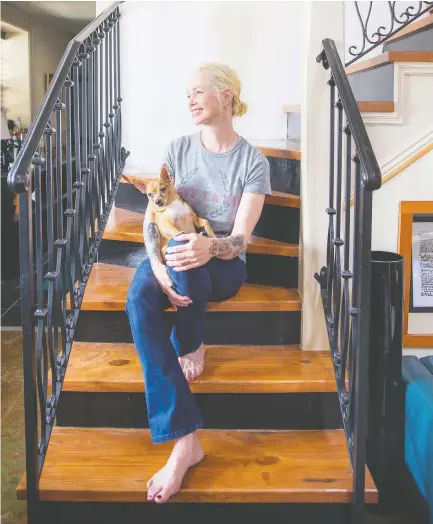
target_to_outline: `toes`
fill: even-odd
[[[170,490],[166,489],[164,490],[162,490],[155,499],[155,502],[159,504],[167,502],[170,497],[171,496],[175,494],[175,492],[171,493]]]
[[[155,500],[161,492],[163,488],[161,487],[163,486],[154,486],[153,488],[149,490],[148,495],[148,500]]]

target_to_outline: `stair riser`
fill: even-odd
[[[366,101],[392,101],[394,98],[394,64],[390,63],[376,68],[347,75],[356,100]]]
[[[259,220],[253,234],[266,238],[295,244],[299,244],[299,208],[295,208],[271,205],[265,205]],[[116,207],[140,213],[144,213],[147,206],[147,197],[140,192],[134,185],[126,183],[121,183],[118,188],[115,203]]]
[[[204,344],[276,345],[283,344],[300,344],[300,327],[301,311],[260,311],[258,312],[210,312],[206,315],[204,330]],[[113,342],[133,342],[129,321],[125,312],[121,311],[81,311],[74,339],[78,341]],[[165,313],[168,331],[170,330],[173,322],[173,313]]]
[[[336,393],[237,394],[210,393],[212,394],[194,394],[204,418],[206,429],[257,429],[304,430],[338,429],[342,427],[338,399]],[[147,410],[144,393],[92,393],[63,391],[57,413],[57,426],[137,428],[148,428]]]
[[[411,33],[397,40],[384,44],[383,48],[383,52],[394,50],[409,51],[433,51],[433,26],[429,26],[417,31],[416,33]]]
[[[300,212],[299,208],[294,208],[270,205],[265,205],[260,218],[254,230],[253,235],[279,241],[295,244],[299,244]]]
[[[300,161],[291,159],[271,157],[267,156],[270,165],[271,183],[272,190],[291,194],[300,195]]]
[[[274,255],[251,254],[247,254],[247,282],[250,283],[291,288],[297,288],[298,280],[298,257],[290,257]],[[143,244],[128,242],[105,240],[101,242],[98,254],[98,261],[102,263],[137,268],[147,256],[146,250]]]
[[[45,524],[117,524],[121,523],[196,524],[220,524],[224,522],[231,524],[262,524],[267,521],[276,524],[286,524],[290,523],[315,524],[319,523],[346,524],[350,521],[351,504],[319,504],[303,504],[299,503],[289,504],[270,503],[258,504],[230,503],[219,504],[213,503],[200,504],[174,503],[160,505],[151,503],[99,503],[71,502],[67,503],[51,502],[41,502],[41,521]]]

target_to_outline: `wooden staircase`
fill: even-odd
[[[206,453],[204,461],[188,472],[179,493],[163,506],[146,502],[146,481],[165,464],[173,443],[152,445],[147,424],[143,377],[125,312],[126,292],[136,269],[145,255],[142,227],[147,198],[134,187],[134,175],[122,178],[99,252],[99,260],[94,266],[87,286],[58,410],[57,425],[53,431],[40,483],[44,522],[104,523],[146,521],[210,522],[271,519],[275,522],[302,521],[306,524],[320,522],[347,523],[353,491],[353,479],[343,430],[330,355],[329,351],[303,352],[300,346],[301,300],[298,292],[299,194],[299,159],[283,150],[276,158],[285,163],[283,172],[277,172],[279,164],[271,163],[272,196],[267,197],[264,209],[247,250],[248,281],[236,296],[224,302],[209,302],[205,328],[206,360],[204,373],[190,385],[204,417],[206,428],[197,432]],[[365,503],[377,503],[377,490],[367,469]],[[17,489],[18,498],[26,499],[25,477]],[[168,329],[174,314],[171,307],[166,313]],[[266,144],[266,154],[277,152]],[[286,190],[298,187],[298,194]]]

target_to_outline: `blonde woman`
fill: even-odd
[[[268,159],[234,131],[232,118],[244,115],[248,107],[240,99],[241,83],[235,72],[226,65],[211,63],[199,66],[190,79],[188,91],[188,104],[194,124],[202,127],[200,132],[174,140],[169,146],[164,159],[179,195],[201,216],[209,221],[218,238],[209,238],[199,234],[181,234],[169,241],[165,266],[161,258],[159,233],[149,207],[145,215],[144,230],[148,257],[137,270],[128,292],[126,307],[134,340],[144,373],[149,424],[153,444],[174,440],[175,445],[166,465],[150,479],[147,485],[148,500],[163,503],[178,491],[186,471],[204,458],[204,452],[195,431],[203,426],[203,419],[187,383],[199,376],[204,367],[203,324],[208,300],[219,301],[235,296],[246,279],[245,253],[249,239],[262,211],[266,194],[271,194]],[[171,305],[176,309],[174,325],[170,338],[167,334],[162,312]]]

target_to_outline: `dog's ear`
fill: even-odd
[[[169,184],[173,183],[172,182],[170,173],[167,168],[165,164],[164,164],[161,169],[159,178],[165,182]]]
[[[147,192],[147,188],[148,182],[145,180],[141,180],[137,178],[134,180],[134,184],[137,189],[144,194],[148,193]]]

